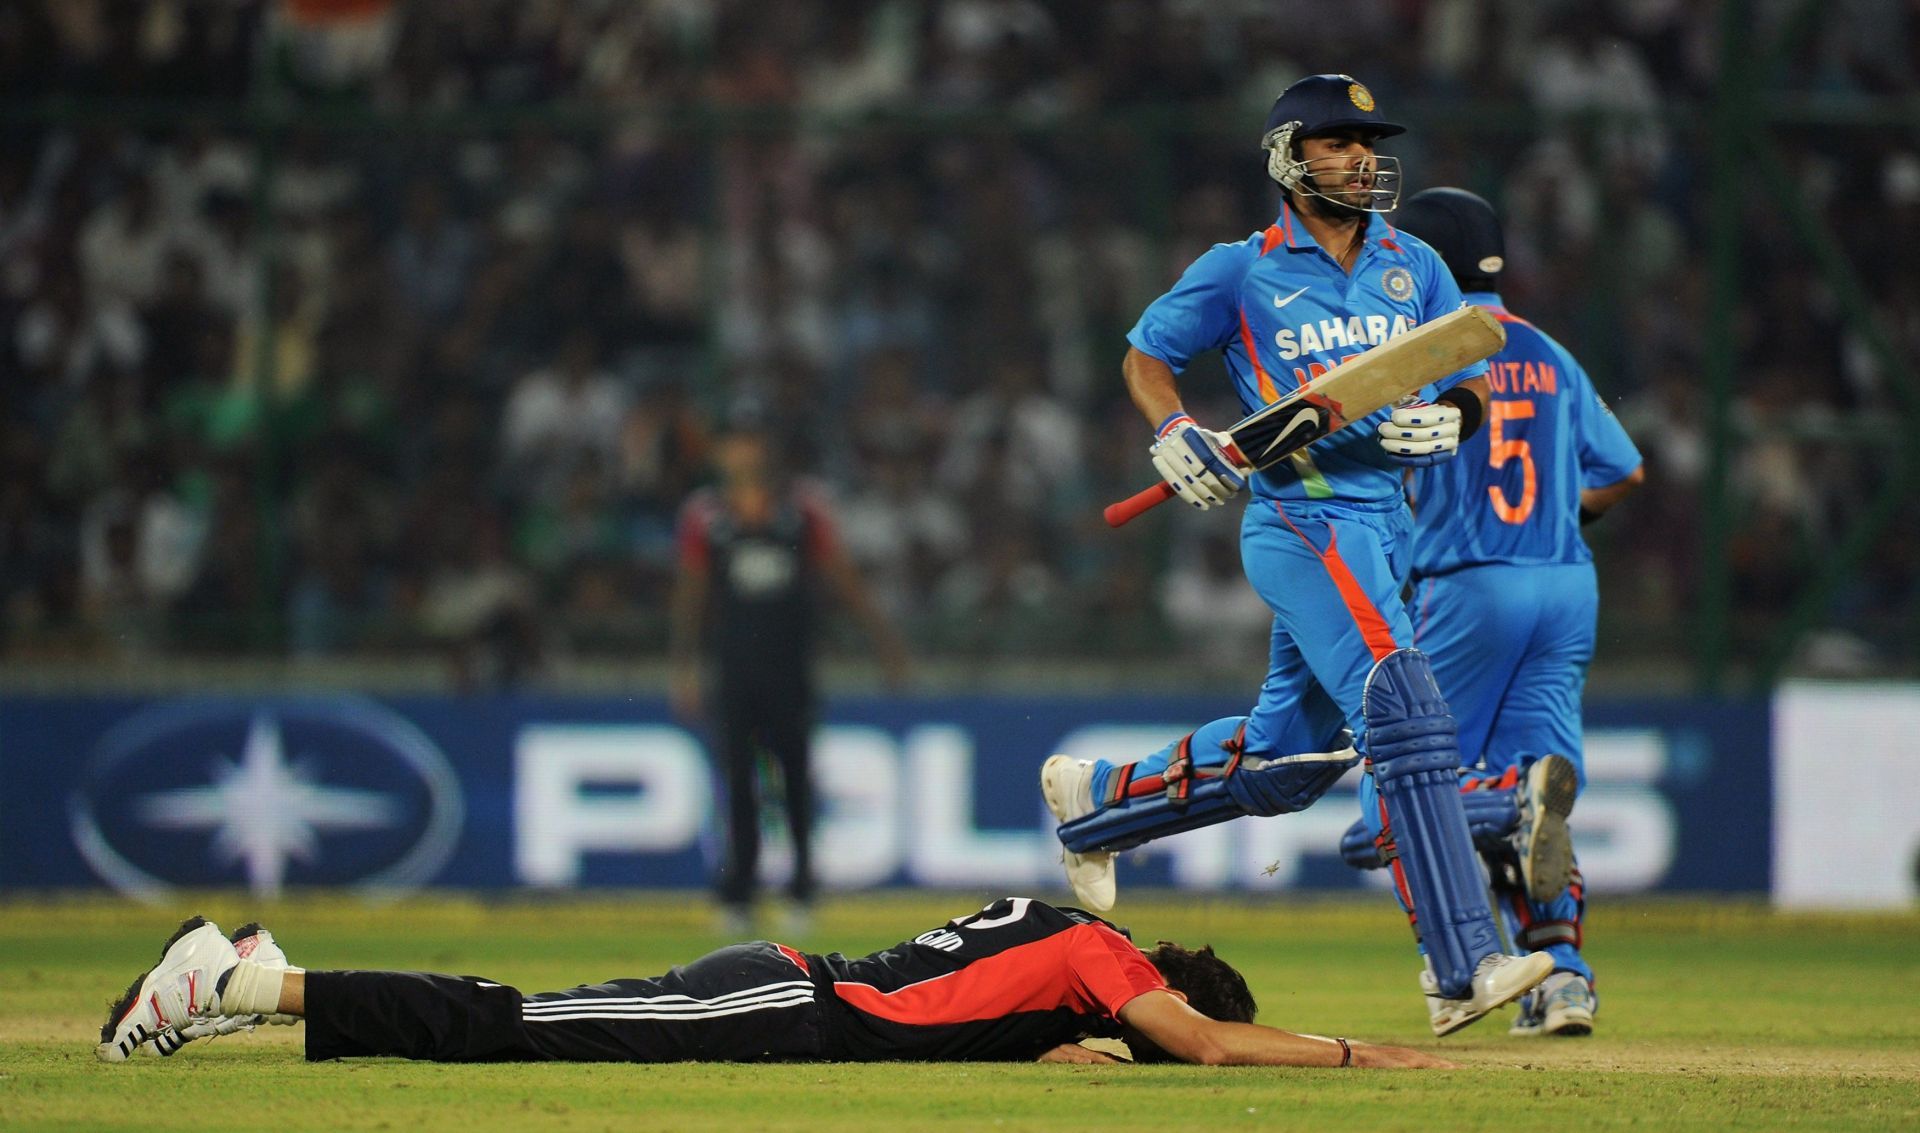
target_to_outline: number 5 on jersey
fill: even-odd
[[[1488,494],[1495,516],[1511,526],[1525,523],[1534,508],[1537,490],[1537,473],[1529,442],[1525,438],[1506,436],[1505,422],[1522,420],[1534,417],[1535,407],[1532,401],[1494,399],[1489,406],[1489,463],[1497,474],[1511,461],[1520,461],[1522,468],[1522,492],[1518,503],[1510,502],[1499,483],[1488,485]]]

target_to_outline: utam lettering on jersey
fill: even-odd
[[[1496,395],[1519,394],[1557,394],[1559,383],[1558,370],[1554,364],[1542,361],[1509,361],[1496,358],[1489,363],[1490,392]]]
[[[1389,338],[1409,332],[1418,323],[1404,315],[1398,314],[1391,316],[1373,315],[1327,319],[1279,329],[1273,337],[1279,358],[1292,361],[1305,353],[1321,352],[1341,347],[1378,345]]]

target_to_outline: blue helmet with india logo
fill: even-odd
[[[1405,133],[1405,126],[1388,121],[1380,113],[1371,91],[1356,79],[1346,74],[1319,74],[1303,78],[1290,85],[1273,104],[1263,131],[1263,138],[1287,123],[1293,123],[1295,139],[1347,128],[1365,129],[1378,138]]]
[[[1371,183],[1365,188],[1366,205],[1329,197],[1313,183],[1307,161],[1303,161],[1298,144],[1306,138],[1349,130],[1359,132],[1370,141],[1405,133],[1405,127],[1384,118],[1371,91],[1357,79],[1345,74],[1316,74],[1297,80],[1280,95],[1267,116],[1261,144],[1268,152],[1268,173],[1286,189],[1303,192],[1365,211],[1388,212],[1397,204],[1399,177],[1398,159],[1377,156],[1367,171]]]

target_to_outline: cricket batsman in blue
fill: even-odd
[[[1135,404],[1156,428],[1152,462],[1182,501],[1205,511],[1251,489],[1241,524],[1242,559],[1249,581],[1274,613],[1268,671],[1251,713],[1210,722],[1137,763],[1052,757],[1042,768],[1042,793],[1057,820],[1070,882],[1082,903],[1103,911],[1115,902],[1114,854],[1151,840],[1246,815],[1273,815],[1305,809],[1363,758],[1376,793],[1383,843],[1427,966],[1419,975],[1435,1034],[1449,1034],[1526,993],[1551,972],[1551,960],[1503,953],[1462,803],[1456,728],[1400,597],[1412,563],[1412,519],[1403,490],[1405,471],[1448,461],[1485,418],[1486,365],[1439,376],[1414,399],[1351,425],[1256,474],[1227,436],[1199,425],[1184,409],[1175,378],[1198,354],[1219,349],[1244,410],[1251,412],[1374,345],[1461,307],[1461,294],[1438,256],[1420,240],[1403,237],[1379,215],[1398,203],[1399,163],[1374,151],[1377,140],[1405,132],[1381,114],[1369,89],[1349,75],[1321,74],[1293,83],[1272,106],[1262,137],[1268,173],[1284,190],[1279,217],[1241,242],[1213,246],[1146,310],[1131,332],[1122,373]]]
[[[1598,599],[1594,560],[1580,531],[1643,481],[1641,455],[1577,361],[1556,340],[1507,310],[1495,282],[1504,265],[1504,233],[1489,203],[1457,187],[1419,192],[1394,214],[1396,225],[1438,251],[1470,303],[1486,307],[1507,327],[1507,343],[1490,361],[1487,428],[1460,446],[1458,460],[1415,470],[1410,485],[1416,519],[1413,559],[1415,642],[1430,658],[1435,677],[1459,706],[1460,750],[1478,762],[1462,779],[1463,803],[1517,946],[1553,959],[1553,974],[1523,1002],[1515,1034],[1589,1035],[1597,1008],[1592,970],[1581,953],[1584,892],[1566,820],[1585,781],[1581,700],[1595,642]],[[1374,843],[1381,833],[1369,810],[1343,840],[1342,851],[1357,866],[1384,865]]]

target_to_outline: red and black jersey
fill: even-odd
[[[483,979],[407,972],[308,972],[307,1057],[312,1060],[376,1054],[443,1061],[751,1061],[1030,1060],[1059,1044],[1093,1034],[1114,1034],[1120,1009],[1138,995],[1166,987],[1161,975],[1118,928],[1090,914],[1022,898],[1006,898],[901,944],[859,959],[803,954],[785,945],[760,940],[723,948],[657,977],[621,979],[532,995]]]
[[[819,566],[838,545],[834,524],[822,495],[803,483],[777,494],[771,514],[750,520],[729,510],[721,493],[709,488],[693,495],[682,510],[678,535],[682,567],[705,574],[711,581],[711,645],[723,682],[751,688],[771,683],[783,688],[805,679],[810,670],[818,595]]]
[[[1167,986],[1161,974],[1117,927],[1082,910],[1054,907],[1028,897],[1005,898],[889,949],[853,960],[838,954],[804,957],[816,986],[830,996],[829,1047],[833,1057],[855,1060],[1031,1060],[1054,1046],[1085,1036],[1116,1033],[1119,1010],[1135,996]]]

